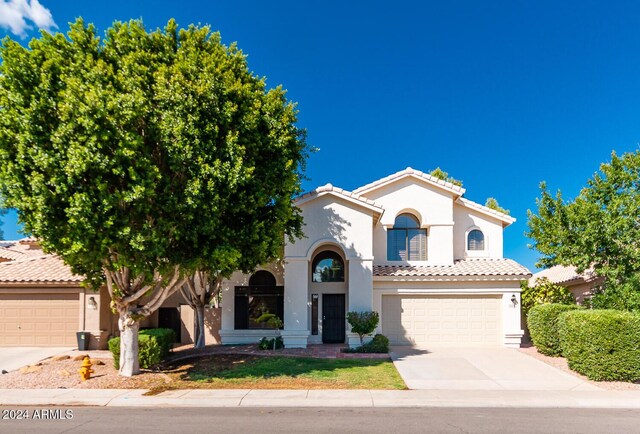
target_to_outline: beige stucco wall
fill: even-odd
[[[327,194],[312,201],[304,203],[300,206],[304,220],[304,225],[303,229],[305,237],[293,243],[287,242],[285,248],[285,258],[308,258],[321,244],[333,244],[339,246],[344,252],[346,259],[356,258],[371,259],[373,254],[373,239],[372,235],[373,217],[373,211],[367,209],[336,196]]]
[[[503,258],[503,229],[501,221],[466,207],[459,204],[454,204],[453,213],[455,224],[453,227],[453,252],[455,259],[461,259],[469,257],[492,258]],[[483,232],[485,239],[485,251],[467,251],[467,234],[473,229],[479,229]]]
[[[373,251],[376,264],[414,264],[448,265],[453,263],[453,205],[454,195],[425,182],[412,178],[407,178],[364,194],[364,196],[374,201],[385,209],[383,216],[375,227],[373,233]],[[393,227],[396,217],[403,213],[409,213],[413,215],[419,220],[421,227],[428,228],[427,249],[427,261],[387,261],[387,228]]]

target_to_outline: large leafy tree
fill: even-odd
[[[640,216],[640,151],[619,156],[613,153],[610,162],[601,164],[599,171],[588,181],[587,185],[573,201],[565,201],[560,191],[554,196],[547,191],[545,183],[541,184],[542,196],[537,201],[538,213],[529,212],[529,236],[533,241],[532,247],[536,249],[543,255],[538,262],[542,266],[565,265],[575,265],[580,273],[592,267],[596,275],[605,277],[604,283],[592,299],[593,306],[626,309],[640,309]]]
[[[138,372],[137,337],[139,321],[152,313],[198,269],[228,270],[219,263],[246,268],[255,262],[276,256],[281,250],[285,236],[300,236],[302,219],[290,198],[298,194],[307,151],[303,131],[296,127],[296,111],[281,88],[267,89],[265,80],[250,73],[244,54],[234,46],[222,45],[220,35],[203,26],[178,29],[173,20],[163,30],[147,31],[140,20],[115,24],[99,39],[93,26],[78,20],[71,25],[67,35],[44,33],[25,47],[6,37],[0,47],[0,187],[7,206],[16,208],[26,230],[40,239],[45,250],[55,252],[94,288],[106,284],[118,316],[122,340],[120,374],[129,376]],[[253,258],[241,263],[239,257]]]

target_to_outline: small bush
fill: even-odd
[[[275,340],[275,350],[284,348],[284,345],[283,340],[281,336],[276,336],[278,337],[269,339],[265,337],[262,338],[258,344],[258,349],[263,350],[273,350],[274,348],[274,338]]]
[[[368,335],[374,332],[379,322],[379,314],[375,311],[371,311],[357,312],[353,311],[347,313],[347,320],[351,327],[351,331],[359,335],[361,345],[363,342],[364,335]]]
[[[141,368],[147,369],[152,366],[161,362],[167,356],[171,349],[173,344],[176,340],[175,332],[172,329],[160,328],[139,331],[138,336],[138,359]],[[120,337],[115,337],[108,341],[109,350],[113,355],[115,369],[119,369],[120,343]]]
[[[567,311],[577,309],[577,305],[549,304],[541,304],[531,308],[527,317],[527,322],[532,341],[540,353],[551,356],[560,356],[562,351],[558,334],[558,328],[557,323],[559,315]]]
[[[344,352],[351,353],[389,353],[389,341],[387,337],[381,334],[376,334],[371,341],[356,348],[350,349],[345,349]]]
[[[582,310],[564,313],[558,318],[559,335],[563,354],[567,359],[570,368],[592,380],[601,381],[633,381],[640,380],[640,314],[614,310]]]

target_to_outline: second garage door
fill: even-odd
[[[470,295],[446,296],[382,295],[382,332],[389,338],[391,345],[442,346],[489,346],[501,344],[501,333],[500,296]]]
[[[79,297],[77,293],[63,294],[0,294],[0,346],[76,346],[76,333],[79,329]]]

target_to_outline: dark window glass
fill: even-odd
[[[484,236],[481,230],[473,229],[468,235],[468,241],[467,250],[484,250]]]
[[[276,280],[275,276],[271,273],[265,270],[259,270],[252,275],[249,280],[249,286],[276,286]]]
[[[326,251],[318,254],[315,258],[312,265],[312,282],[344,282],[344,263],[341,257],[337,253],[330,251]]]
[[[257,319],[265,313],[271,313],[277,315],[280,319],[284,321],[284,287],[275,285],[276,281],[274,276],[267,271],[261,270],[253,274],[249,280],[249,286],[239,286],[235,287],[235,329],[263,329],[270,328],[264,323],[258,322]]]
[[[420,229],[418,220],[410,214],[401,214],[396,218],[393,228],[388,229],[387,234],[387,259],[391,261],[400,261],[423,260],[427,260],[427,233],[426,229]]]

